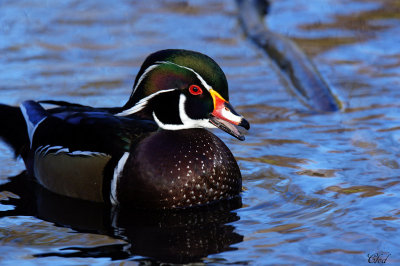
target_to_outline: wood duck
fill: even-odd
[[[0,120],[7,126],[0,129],[0,135],[24,160],[28,173],[36,178],[40,184],[51,191],[66,196],[115,205],[122,205],[136,208],[157,209],[184,208],[206,204],[238,196],[241,190],[241,173],[236,161],[229,149],[221,140],[204,128],[219,128],[240,140],[245,139],[236,126],[249,129],[249,123],[233,109],[229,102],[227,81],[223,72],[214,60],[203,54],[194,51],[170,49],[156,52],[147,57],[137,75],[130,98],[123,107],[109,108],[97,108],[59,101],[25,101],[18,107],[0,105]],[[54,107],[45,109],[42,104],[50,104]]]

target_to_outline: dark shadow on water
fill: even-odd
[[[224,202],[211,206],[178,211],[151,211],[109,208],[103,204],[94,203],[65,197],[55,194],[43,188],[24,173],[10,178],[8,183],[0,185],[0,191],[8,191],[16,194],[19,198],[12,197],[1,201],[1,204],[16,206],[13,210],[4,211],[0,212],[0,217],[15,216],[34,216],[40,219],[53,223],[58,226],[67,227],[82,233],[93,233],[106,235],[126,241],[126,244],[113,244],[94,247],[65,247],[56,252],[36,254],[33,256],[40,257],[56,256],[69,258],[74,257],[109,258],[113,260],[129,259],[135,256],[145,257],[139,261],[154,262],[181,263],[198,262],[209,255],[236,249],[230,246],[243,240],[243,236],[234,232],[235,227],[228,224],[240,219],[233,210],[241,206],[241,198]]]

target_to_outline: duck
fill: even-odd
[[[136,77],[131,94],[126,104],[121,107],[94,107],[61,101],[49,100],[36,101],[28,100],[21,103],[19,107],[0,104],[0,120],[5,126],[0,131],[0,136],[24,161],[28,175],[32,176],[41,185],[52,192],[65,196],[95,202],[100,202],[114,206],[125,206],[142,209],[180,209],[211,204],[223,200],[227,200],[240,196],[242,188],[242,177],[237,161],[225,143],[208,129],[217,128],[242,141],[246,139],[239,127],[249,130],[250,124],[243,116],[237,113],[229,102],[228,85],[226,77],[222,69],[211,57],[196,51],[177,49],[167,49],[152,53],[144,61]]]

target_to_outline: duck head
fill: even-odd
[[[136,78],[132,93],[129,100],[117,115],[122,116],[138,116],[144,119],[154,120],[160,128],[167,130],[176,130],[194,128],[219,128],[240,140],[244,140],[244,137],[236,127],[240,126],[248,130],[250,126],[248,122],[234,110],[229,102],[228,87],[227,81],[224,73],[215,61],[206,55],[194,51],[169,49],[156,52],[150,55],[143,64]]]

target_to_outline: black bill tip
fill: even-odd
[[[242,118],[241,122],[237,125],[240,126],[246,129],[247,130],[251,129],[250,128],[250,125],[248,121],[246,119]]]
[[[242,141],[246,140],[245,139],[244,135],[238,130],[236,126],[226,121],[216,117],[212,116],[209,121],[212,124],[218,128],[224,131],[238,139]],[[244,122],[242,121],[241,121],[238,126],[242,126],[242,122],[244,126],[243,127],[247,129],[250,128],[249,123],[244,119],[243,118]]]

